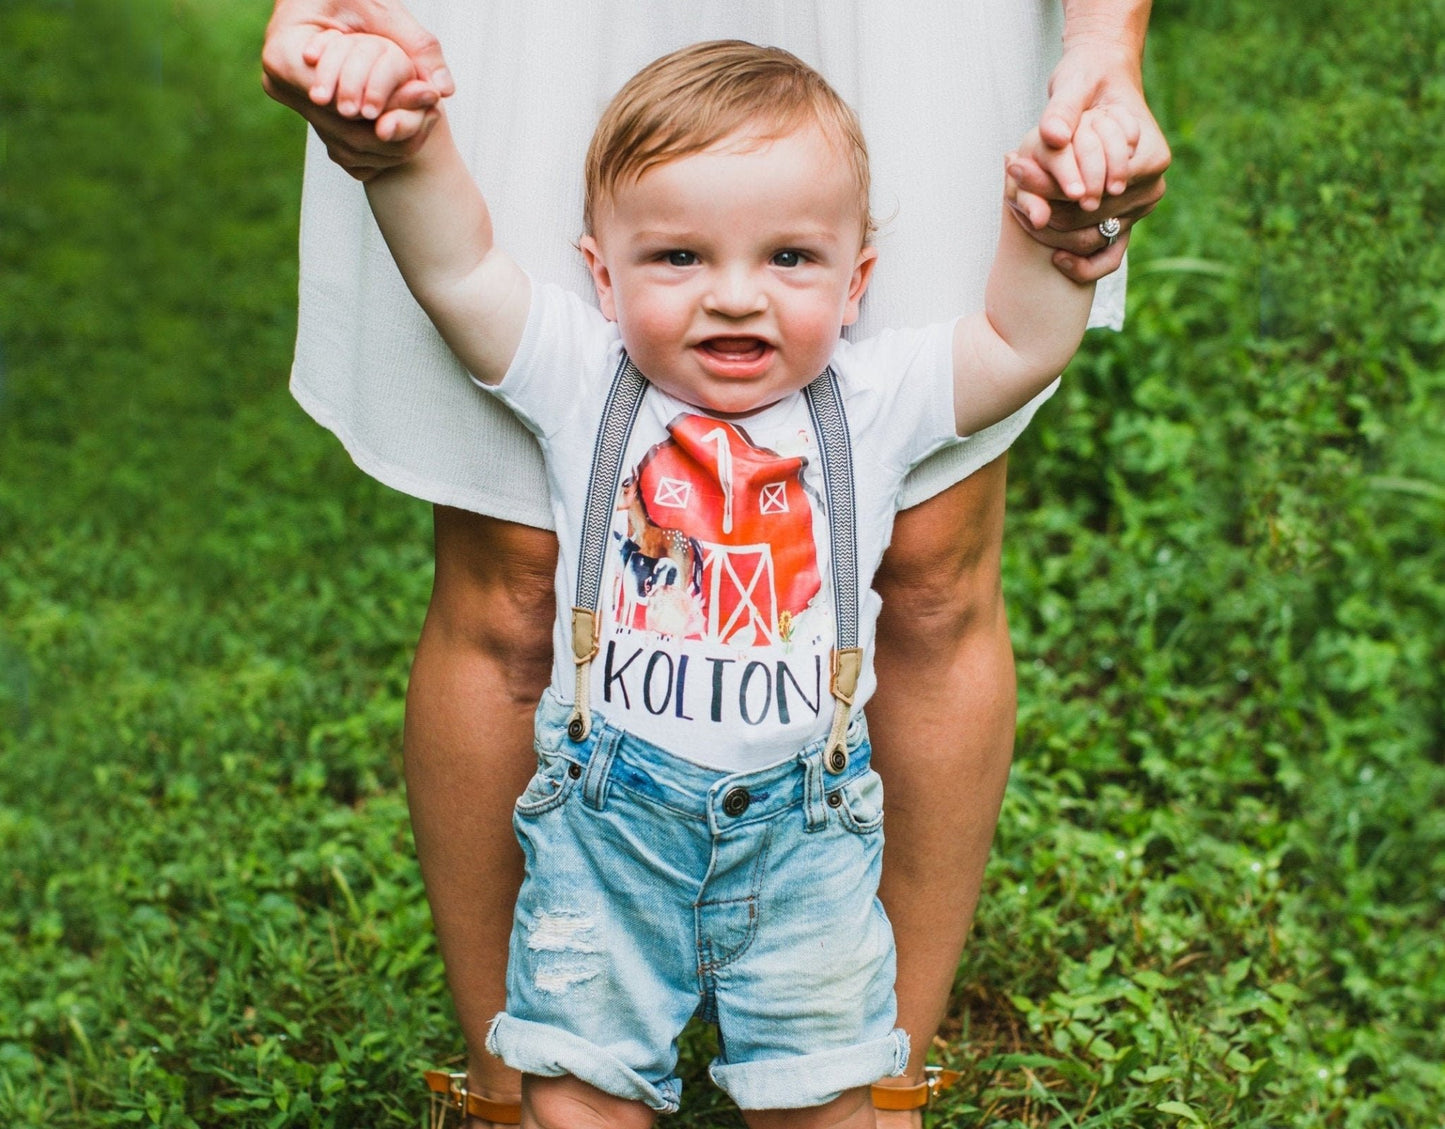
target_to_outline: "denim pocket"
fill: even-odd
[[[869,770],[866,774],[830,793],[830,805],[835,808],[844,827],[857,834],[864,835],[880,831],[883,821],[883,783],[876,771]]]
[[[524,791],[515,804],[516,815],[534,817],[549,811],[563,803],[581,774],[580,766],[560,754],[538,750],[538,767]]]

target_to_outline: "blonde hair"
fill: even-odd
[[[859,198],[863,242],[876,230],[869,209],[870,174],[867,150],[857,116],[818,72],[787,51],[736,40],[717,40],[692,45],[664,55],[639,71],[616,94],[603,113],[589,146],[585,164],[584,224],[593,233],[598,205],[611,197],[622,183],[636,180],[652,168],[704,150],[743,128],[755,129],[760,140],[780,137],[809,124],[816,125],[850,165]]]

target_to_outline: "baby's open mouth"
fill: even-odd
[[[746,369],[765,361],[772,352],[772,348],[764,339],[748,336],[726,336],[706,339],[697,347],[715,364],[728,369]]]
[[[727,356],[741,356],[759,354],[767,348],[766,343],[757,337],[714,337],[703,342],[703,347],[713,352]]]

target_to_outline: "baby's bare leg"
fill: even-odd
[[[656,1119],[657,1113],[641,1102],[610,1095],[572,1076],[548,1077],[525,1075],[522,1088],[522,1129],[650,1129]]]
[[[876,1120],[868,1088],[862,1087],[844,1093],[825,1105],[801,1109],[755,1110],[743,1110],[743,1116],[750,1129],[875,1129]]]

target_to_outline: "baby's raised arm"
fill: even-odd
[[[959,320],[954,335],[955,412],[959,434],[971,434],[1010,415],[1044,389],[1066,366],[1081,341],[1092,303],[1094,284],[1075,282],[1053,267],[1052,250],[1029,237],[1011,208],[1004,207],[999,245],[987,285],[984,311]],[[1127,174],[1128,161],[1139,135],[1137,125],[1105,110],[1089,110],[1081,120],[1073,142],[1062,151],[1053,151],[1062,171],[1102,190]],[[1043,148],[1036,129],[1021,143],[1020,152],[1034,158]]]
[[[529,280],[519,266],[494,244],[490,216],[482,194],[460,157],[444,115],[412,159],[369,178],[365,189],[377,223],[410,290],[462,363],[483,383],[498,384],[509,367],[525,326],[530,296]],[[378,115],[397,89],[416,78],[413,65],[398,45],[382,36],[333,31],[321,31],[305,48],[306,61],[313,67],[309,90],[316,105],[334,104],[338,113],[365,117]]]

